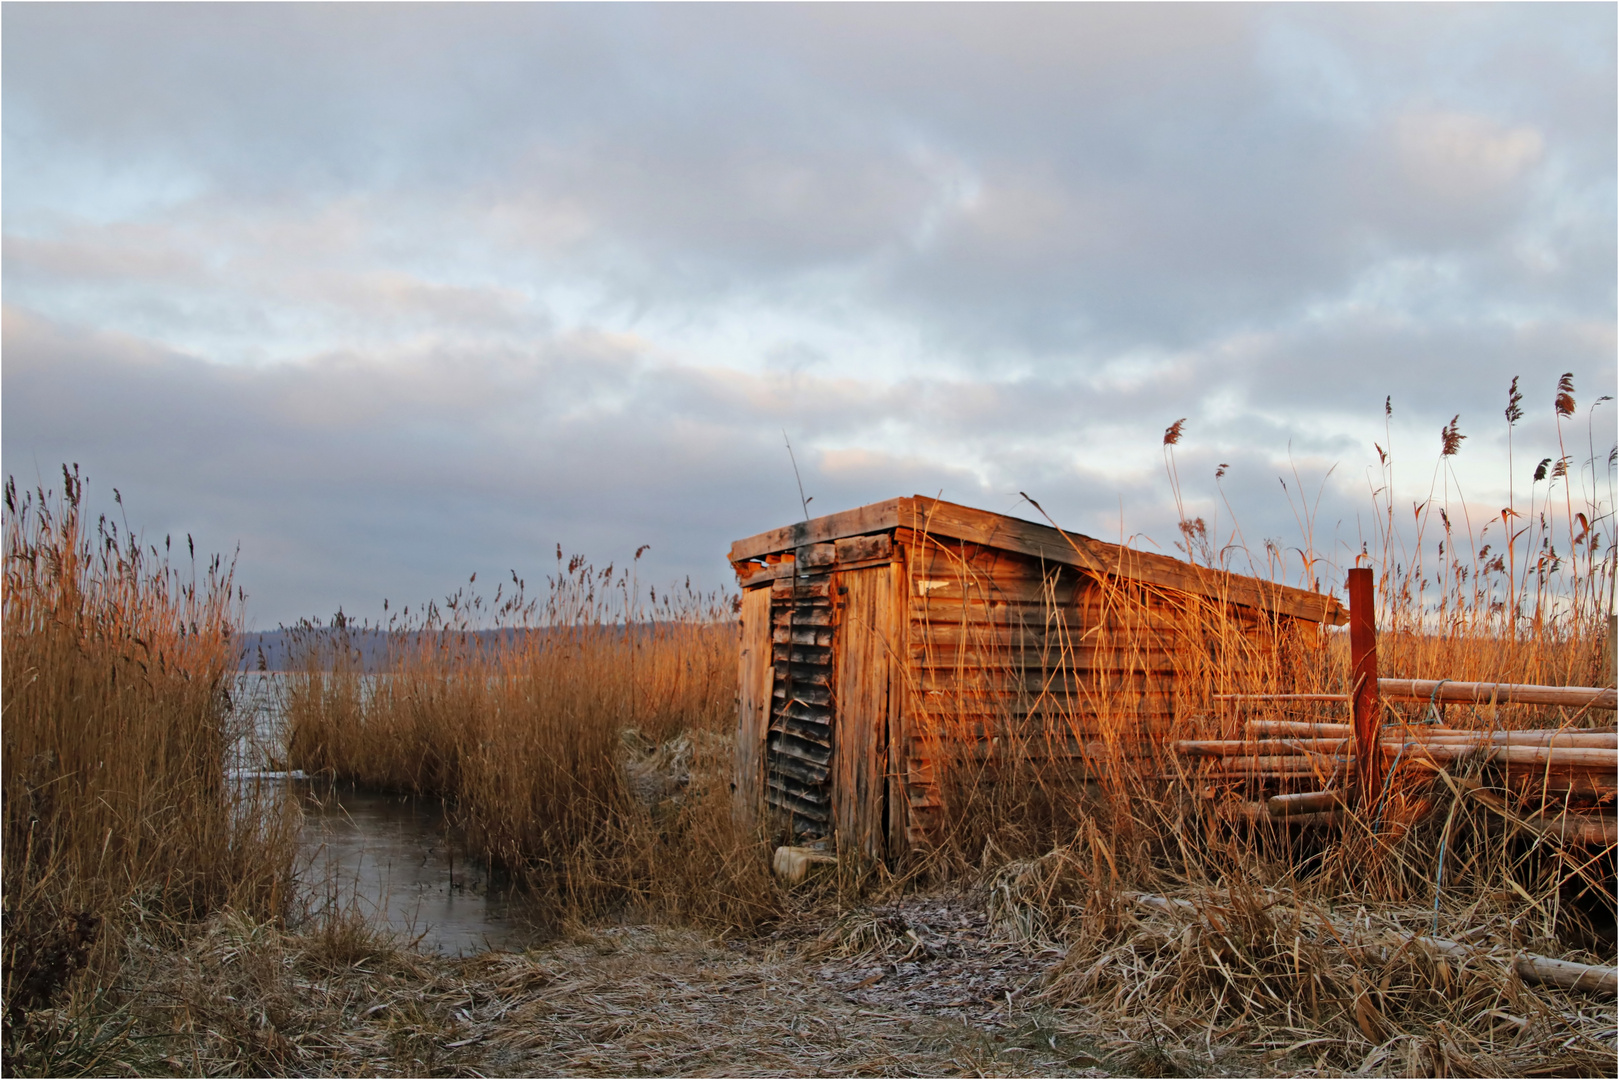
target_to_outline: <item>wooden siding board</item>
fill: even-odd
[[[896,544],[888,570],[890,581],[887,629],[896,653],[890,660],[889,675],[887,752],[884,763],[886,851],[892,857],[905,850],[909,819],[903,767],[907,737],[908,680],[906,664],[899,659],[908,653],[909,643],[907,551]]]
[[[835,579],[843,602],[836,643],[836,723],[833,795],[834,819],[841,841],[869,858],[880,859],[884,853],[883,821],[886,771],[889,676],[892,649],[888,639],[891,610],[892,574],[884,568],[841,573]]]
[[[763,756],[769,719],[772,675],[768,593],[755,591],[742,596],[738,697],[738,717],[734,759],[734,793],[733,812],[736,822],[746,831],[751,831],[758,823],[758,807],[763,795]]]

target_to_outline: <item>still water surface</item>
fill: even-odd
[[[486,864],[467,858],[440,800],[373,793],[285,771],[284,676],[277,673],[242,673],[237,680],[232,702],[239,731],[231,761],[234,776],[258,789],[273,787],[278,797],[295,799],[303,816],[297,877],[312,910],[352,910],[430,950],[453,954],[520,948],[542,936],[523,895],[492,885]]]

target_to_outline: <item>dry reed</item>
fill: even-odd
[[[231,566],[214,557],[199,576],[171,566],[166,555],[102,517],[92,530],[84,519],[83,482],[77,470],[64,469],[60,496],[5,485],[4,626],[4,979],[7,1069],[29,1068],[31,1046],[55,1037],[33,1023],[34,1014],[72,990],[76,977],[104,981],[129,920],[184,922],[228,907],[275,918],[288,898],[292,861],[292,821],[226,778],[226,756],[231,743],[227,678],[234,670],[239,595],[233,595]]]
[[[303,668],[292,678],[288,695],[289,761],[294,767],[377,788],[440,796],[447,800],[471,850],[504,870],[563,918],[642,910],[707,924],[749,928],[780,913],[780,902],[760,837],[739,834],[730,818],[730,759],[734,726],[735,622],[723,596],[640,592],[630,571],[599,570],[577,557],[564,563],[559,551],[557,571],[541,601],[529,601],[517,576],[489,602],[461,593],[413,618],[407,610],[384,628],[306,627],[301,635]],[[365,671],[354,644],[371,632],[385,654],[378,671]],[[486,610],[494,627],[479,630]]]

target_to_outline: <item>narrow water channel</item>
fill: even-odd
[[[427,950],[462,955],[489,949],[519,949],[543,936],[523,895],[492,883],[488,866],[466,856],[440,800],[363,791],[285,771],[284,677],[274,673],[242,673],[232,696],[238,735],[230,764],[232,774],[262,790],[270,786],[277,797],[296,800],[302,818],[297,876],[303,899],[311,910],[355,912]]]
[[[459,850],[440,801],[367,792],[347,786],[306,780],[291,782],[304,814],[298,870],[300,883],[311,904],[359,912],[370,921],[420,943],[421,948],[452,954],[465,954],[491,948],[519,949],[539,936],[521,895],[491,885],[488,868]]]

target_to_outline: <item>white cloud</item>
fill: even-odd
[[[1448,111],[1423,111],[1404,114],[1395,121],[1396,137],[1406,175],[1414,183],[1437,196],[1454,199],[1488,197],[1522,178],[1543,157],[1544,141],[1540,133],[1531,126],[1508,127],[1486,116]]]

